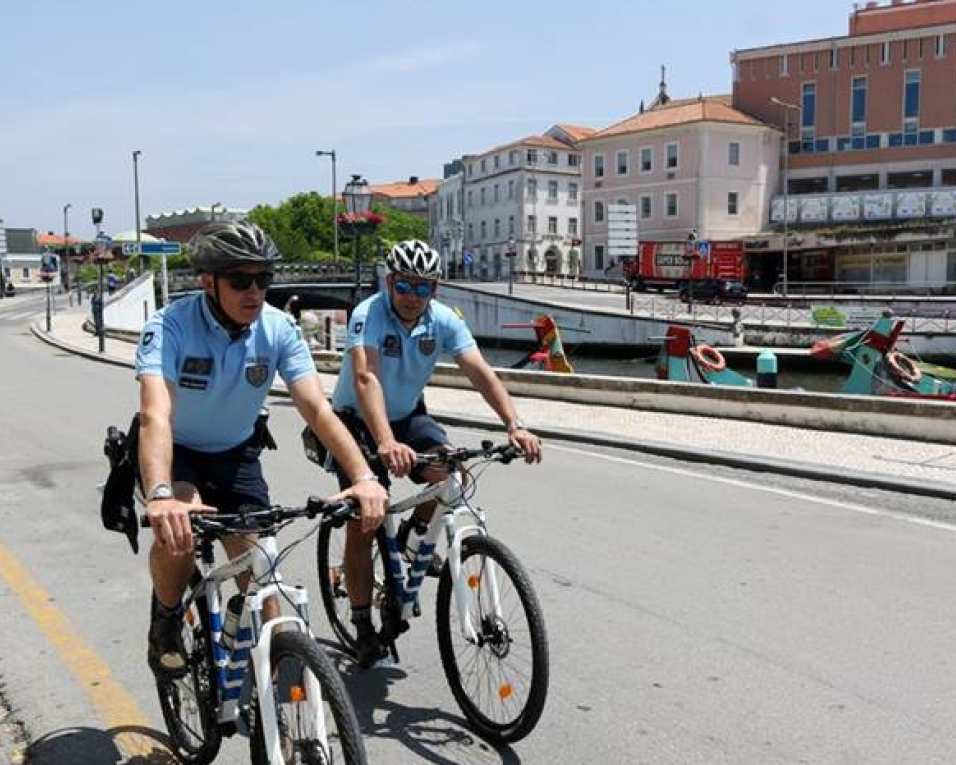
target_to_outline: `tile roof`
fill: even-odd
[[[370,190],[373,195],[395,198],[400,198],[424,196],[434,193],[438,189],[439,181],[435,179],[415,179],[414,184],[408,180],[384,184],[370,184]]]
[[[735,109],[730,105],[731,97],[722,95],[668,101],[665,105],[651,108],[642,113],[636,114],[595,133],[581,140],[586,142],[606,137],[653,130],[704,121],[761,126],[767,124],[751,116]]]
[[[53,247],[62,246],[65,244],[81,244],[85,240],[71,236],[67,238],[66,237],[49,232],[47,233],[38,233],[36,236],[37,244],[42,247],[45,246]]]
[[[590,136],[598,131],[594,128],[560,123],[555,126],[565,131],[574,140],[578,141]]]

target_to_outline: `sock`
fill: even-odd
[[[172,608],[165,606],[160,600],[154,591],[152,597],[152,612],[155,617],[168,618],[178,617],[180,613],[180,605],[178,604]]]
[[[352,607],[350,621],[357,626],[361,624],[366,624],[371,625],[371,609],[370,604],[358,607]]]

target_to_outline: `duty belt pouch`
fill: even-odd
[[[138,474],[138,445],[139,413],[133,419],[126,434],[113,426],[109,426],[104,444],[104,453],[110,464],[110,472],[103,490],[101,506],[101,519],[104,527],[108,530],[120,532],[125,534],[134,553],[138,553],[138,519],[135,507],[134,493]]]
[[[255,423],[252,438],[250,439],[251,445],[261,450],[263,449],[276,450],[278,447],[268,427],[269,409],[263,408],[260,412]]]

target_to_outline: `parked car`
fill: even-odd
[[[5,285],[4,292],[7,297],[11,297],[15,296],[16,292],[15,286],[11,281],[7,281]]]
[[[719,303],[724,302],[733,302],[740,303],[745,301],[747,297],[747,289],[742,282],[735,280],[711,279],[713,280],[694,281],[693,286],[693,297],[694,301]],[[690,285],[685,282],[679,288],[679,299],[684,302],[689,302],[691,293]]]

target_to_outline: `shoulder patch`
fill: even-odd
[[[152,331],[146,331],[142,337],[141,344],[143,348],[148,348],[152,343],[155,338],[155,333]]]
[[[364,327],[364,322],[359,321],[354,324],[353,329],[353,334],[357,334],[361,333]]]

